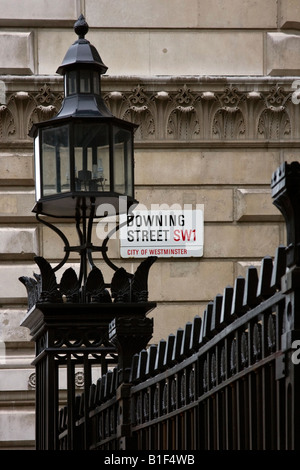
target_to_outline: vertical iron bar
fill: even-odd
[[[294,396],[293,395],[292,385],[288,379],[285,384],[286,386],[285,405],[286,415],[285,417],[286,421],[285,446],[284,450],[294,450],[293,447],[293,421],[294,423],[293,416],[293,412],[294,408],[293,403]]]
[[[265,426],[264,449],[267,450],[276,450],[276,416],[277,412],[276,407],[276,384],[274,370],[274,361],[265,367],[264,376],[264,383],[265,381],[264,389],[265,397],[264,401],[265,405]]]
[[[86,246],[87,240],[86,219],[86,211],[87,207],[86,206],[86,201],[84,197],[82,205],[82,225],[83,243],[83,247],[81,255],[81,261],[83,268],[83,281],[84,285],[85,285],[87,277],[87,267]]]
[[[91,240],[92,242],[92,232],[93,224],[95,213],[95,198],[91,198],[90,203],[90,211],[88,223],[87,234],[87,258],[89,262],[91,270],[94,266],[95,266],[92,255],[92,248],[91,250],[92,245]]]
[[[124,178],[125,194],[128,194],[129,190],[128,179],[128,141],[125,141],[124,144]]]
[[[232,450],[237,450],[237,396],[236,383],[235,381],[232,385],[231,390],[231,404],[232,424],[232,437],[233,435],[232,442]]]
[[[40,218],[39,214],[37,212],[36,217],[36,219],[41,223],[48,227],[52,230],[61,238],[64,243],[65,247],[65,255],[62,261],[56,266],[53,269],[54,272],[58,270],[65,264],[69,257],[70,252],[69,250],[70,246],[68,240],[61,230],[60,230],[56,227],[45,220]]]
[[[56,168],[56,191],[57,193],[61,193],[61,165],[60,154],[60,150],[58,145],[56,145],[55,150]]]
[[[256,416],[255,410],[256,406],[255,397],[253,391],[254,387],[253,386],[253,376],[251,372],[249,375],[248,385],[249,395],[249,421],[250,449],[248,450],[255,450],[256,448],[256,439],[255,441],[256,434],[254,426],[255,426],[255,414]]]
[[[45,442],[45,432],[46,430],[45,415],[44,394],[43,384],[45,384],[45,361],[40,361],[36,366],[35,371],[36,369],[36,388],[35,392],[36,400],[35,426],[36,450],[40,450],[44,448]]]
[[[224,399],[225,403],[225,419],[226,425],[225,423],[226,441],[226,450],[231,450],[231,436],[230,417],[230,412],[229,405],[230,401],[229,397],[230,393],[230,387],[228,384],[225,389],[225,395]]]
[[[224,392],[222,389],[219,394],[218,405],[219,425],[219,449],[222,450],[226,450],[225,426],[225,405],[224,396]]]
[[[84,354],[84,419],[84,450],[89,450],[90,442],[90,432],[89,411],[89,393],[92,380],[91,373],[91,364],[88,357],[88,354]]]
[[[262,400],[263,398],[262,389],[262,385],[261,381],[262,377],[262,373],[261,369],[258,369],[256,373],[256,400],[257,406],[256,419],[257,427],[256,425],[257,445],[257,450],[263,450],[262,444],[263,440],[262,438],[263,426],[263,404]]]
[[[206,433],[207,439],[206,450],[212,450],[211,441],[211,401],[210,397],[208,397],[205,404],[206,412],[207,429]]]
[[[217,394],[215,394],[212,398],[212,440],[213,450],[218,450],[218,403]]]
[[[46,420],[45,418],[46,426],[46,435],[45,450],[57,450],[58,436],[58,391],[57,366],[55,363],[55,359],[52,354],[48,354],[45,359],[46,385],[42,384],[45,391],[45,400]]]
[[[82,153],[82,159],[83,157],[82,164],[82,168],[84,172],[87,171],[87,147],[85,146],[83,146]]]
[[[68,450],[75,450],[75,418],[76,420],[75,411],[75,366],[70,353],[67,356],[67,405],[68,427]]]
[[[269,409],[272,399],[272,391],[268,387],[268,376],[267,378],[268,370],[267,372],[268,365],[262,367],[262,376],[261,380],[262,384],[262,398],[261,396],[262,402],[262,446],[263,450],[267,450],[269,448],[269,444],[271,435],[271,428],[270,426],[271,422],[271,418],[269,415]]]
[[[243,405],[240,400],[241,387],[241,381],[237,379],[236,384],[236,425],[237,433],[236,448],[237,450],[241,450],[241,411],[243,407]]]
[[[81,217],[81,213],[79,208],[77,208],[76,213],[76,218],[75,216],[76,224],[76,230],[78,235],[79,241],[80,246],[83,246],[84,241],[83,236],[82,229],[81,231],[80,225]],[[79,285],[83,284],[82,283],[83,275],[83,271],[82,260],[80,263],[79,281]]]
[[[243,404],[243,424],[242,428],[244,437],[243,442],[243,449],[241,450],[249,450],[250,448],[249,424],[249,411],[248,411],[250,406],[249,403],[249,392],[248,381],[248,377],[246,377],[246,378],[242,380],[242,394],[243,400],[242,398]]]

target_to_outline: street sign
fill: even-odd
[[[199,257],[203,256],[204,223],[203,209],[189,210],[135,210],[129,215],[120,215],[120,250],[122,258],[139,258],[151,256],[180,258],[185,257]]]

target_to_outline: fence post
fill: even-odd
[[[287,258],[287,266],[290,268],[300,266],[300,216],[299,212],[300,208],[300,163],[295,161],[289,164],[285,162],[273,173],[271,183],[272,194],[273,200],[273,204],[280,210],[284,217],[286,225],[287,241],[287,246],[286,250]]]
[[[285,162],[273,173],[271,185],[273,201],[274,205],[280,210],[284,217],[286,225],[287,244],[286,251],[286,258],[287,270],[281,281],[281,289],[285,296],[285,313],[282,327],[281,346],[284,355],[282,359],[284,366],[284,371],[280,374],[279,379],[285,378],[285,443],[282,443],[286,449],[300,449],[300,433],[299,424],[296,419],[300,414],[300,404],[299,400],[300,392],[300,360],[293,350],[300,347],[300,163],[295,161],[289,164]]]
[[[118,419],[117,434],[119,449],[124,450],[135,449],[131,434],[132,411],[131,388],[130,378],[132,359],[134,355],[146,347],[153,334],[153,319],[143,316],[134,316],[117,317],[109,324],[109,340],[116,347],[118,354],[118,388],[116,393],[116,397],[118,402]]]
[[[106,289],[103,297],[103,276],[98,268],[91,269],[86,283],[91,291],[88,299],[79,294],[79,285],[76,273],[72,268],[66,270],[59,284],[56,279],[55,271],[47,260],[41,257],[34,257],[40,269],[40,274],[31,279],[24,276],[18,279],[26,286],[28,294],[28,312],[20,325],[28,328],[32,337],[36,344],[36,357],[34,362],[36,369],[36,450],[57,450],[65,446],[65,450],[81,449],[88,450],[90,445],[89,393],[92,382],[92,370],[94,365],[102,367],[102,373],[106,373],[107,369],[116,363],[115,346],[109,342],[108,335],[116,345],[120,355],[119,361],[120,383],[128,382],[131,359],[133,355],[148,342],[152,335],[153,325],[151,319],[146,318],[146,313],[156,307],[156,302],[148,302],[147,284],[149,268],[157,258],[149,258],[142,262],[130,282],[128,273],[122,268],[117,270],[111,282],[111,296]],[[61,432],[59,416],[61,403],[59,395],[61,388],[59,378],[63,368],[65,373],[66,383],[67,427]],[[84,381],[83,404],[82,409],[79,413],[77,409],[75,382],[76,378],[75,366],[83,368]],[[125,400],[121,418],[127,426],[129,422],[130,410]],[[79,417],[84,419],[83,436],[78,436],[77,421]],[[121,394],[123,400],[124,393],[124,389]]]

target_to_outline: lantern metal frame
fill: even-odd
[[[95,216],[103,217],[102,213],[98,214],[97,207],[105,203],[106,214],[113,215],[127,212],[130,207],[138,203],[134,197],[134,132],[138,125],[114,116],[107,107],[101,94],[101,77],[107,70],[97,50],[85,37],[89,28],[82,14],[73,27],[79,39],[70,46],[57,73],[64,75],[64,97],[61,108],[56,116],[51,119],[33,124],[29,134],[34,139],[36,186],[36,203],[33,209],[34,213],[61,218],[77,218],[80,211],[82,217],[88,217],[96,204]],[[98,167],[98,160],[105,156],[107,175],[102,175]],[[127,203],[120,208],[119,197],[127,197]],[[62,161],[69,176],[62,177]],[[103,181],[108,181],[107,188],[103,187]],[[81,151],[80,163],[77,159]],[[46,194],[46,182],[49,186]],[[61,189],[64,181],[65,189]]]
[[[65,119],[44,121],[35,125],[31,135],[35,136],[35,158],[36,180],[36,189],[37,201],[32,211],[36,213],[59,218],[74,218],[81,209],[84,199],[86,207],[85,214],[89,216],[89,200],[93,200],[97,207],[105,204],[105,212],[111,215],[117,215],[126,212],[132,205],[136,205],[138,202],[134,197],[134,163],[133,140],[134,129],[137,125],[115,118],[111,118],[73,117],[72,119],[64,118]],[[108,190],[97,191],[92,188],[85,190],[77,190],[76,185],[75,155],[74,144],[74,136],[77,126],[86,126],[89,125],[97,127],[105,126],[107,131],[109,141],[108,158],[109,173],[108,178]],[[43,177],[43,161],[42,138],[40,138],[44,130],[50,130],[54,133],[63,126],[67,126],[69,139],[68,158],[68,166],[70,174],[69,190],[55,192],[49,195],[43,195],[43,189],[44,184]],[[124,194],[115,190],[116,183],[114,176],[116,162],[115,161],[115,144],[113,134],[115,130],[126,132],[130,136],[128,160],[124,162],[128,169],[124,178],[124,185],[130,183],[130,189],[126,188]],[[99,216],[96,209],[95,217],[103,217],[104,213],[99,210]],[[91,183],[97,180],[91,179]],[[126,205],[123,204],[126,197]],[[111,213],[108,207],[111,205]],[[122,202],[120,205],[120,196]]]

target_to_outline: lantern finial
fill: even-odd
[[[84,39],[84,37],[87,33],[89,29],[88,23],[86,22],[85,17],[81,14],[78,19],[75,23],[74,25],[74,29],[75,33],[79,36],[79,39]]]

